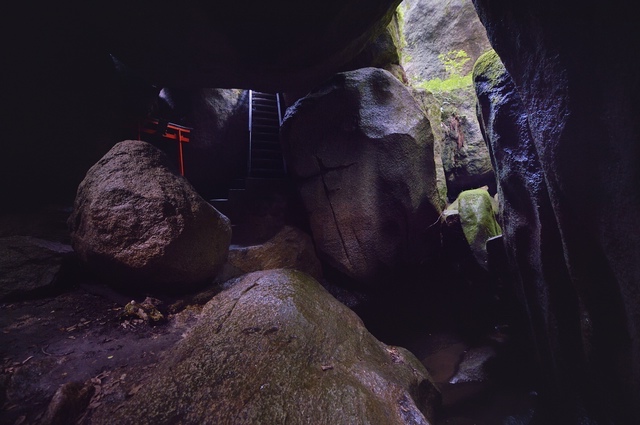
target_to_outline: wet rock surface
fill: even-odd
[[[640,422],[640,299],[640,233],[636,230],[640,203],[637,193],[640,162],[637,153],[640,131],[637,125],[639,89],[636,70],[640,64],[637,27],[623,2],[585,4],[580,20],[576,18],[576,4],[572,1],[520,3],[474,0],[475,6],[508,76],[491,71],[475,84],[484,99],[481,112],[489,140],[497,135],[494,154],[507,179],[502,186],[514,211],[504,229],[511,266],[522,279],[535,334],[543,342],[540,346],[543,377],[552,393],[550,403],[554,409],[553,420],[561,422],[591,421],[624,424]],[[507,151],[517,138],[516,150]]]

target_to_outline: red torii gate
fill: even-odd
[[[181,175],[184,176],[184,168],[183,143],[188,143],[190,140],[190,136],[191,128],[168,122],[164,128],[160,125],[160,121],[156,119],[147,119],[140,122],[138,128],[138,139],[142,141],[142,133],[156,135],[161,131],[163,131],[161,137],[178,142],[178,150],[179,170]]]

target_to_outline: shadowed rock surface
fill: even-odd
[[[183,125],[192,129],[189,135],[189,142],[183,144],[183,161],[185,168],[185,176],[198,192],[206,199],[219,197],[221,190],[230,187],[233,181],[246,175],[247,158],[249,146],[248,123],[248,91],[237,89],[191,88],[163,88],[157,99],[157,116],[168,121]],[[177,165],[178,153],[177,142],[156,137],[157,141],[150,140],[154,145],[167,153]]]
[[[59,278],[63,267],[63,262],[71,256],[72,252],[71,246],[57,242],[49,241],[28,236],[12,236],[0,238],[0,302],[8,297],[29,294],[45,293],[52,290]]]
[[[200,197],[185,179],[172,171],[164,154],[148,143],[137,141],[125,141],[118,144],[91,169],[79,187],[73,212],[68,221],[71,231],[72,245],[78,256],[92,268],[103,274],[112,284],[121,285],[125,284],[144,289],[183,291],[212,278],[226,260],[231,234],[230,221]]]
[[[299,424],[369,423],[374,424],[431,424],[439,402],[439,394],[421,363],[405,349],[385,345],[369,334],[355,314],[328,294],[315,280],[300,272],[288,269],[248,274],[213,298],[204,308],[199,322],[173,351],[135,395],[122,403],[106,404],[94,414],[90,423],[149,424],[157,423],[218,424],[291,423]]]
[[[524,3],[474,1],[492,43],[503,62],[508,76],[488,62],[477,71],[476,84],[481,100],[481,117],[493,148],[502,192],[510,205],[503,211],[505,238],[514,271],[522,277],[533,328],[537,336],[542,368],[556,422],[577,422],[587,416],[597,423],[633,424],[640,420],[640,308],[640,233],[636,230],[640,205],[638,190],[640,129],[637,124],[640,89],[637,72],[640,60],[637,48],[638,32],[624,2],[576,6],[572,1]]]
[[[207,2],[191,3],[179,6],[170,2],[134,5],[121,1],[100,3],[91,8],[89,16],[99,39],[110,47],[112,53],[124,62],[166,86],[245,87],[249,84],[256,89],[266,91],[277,91],[286,86],[308,88],[328,77],[355,56],[389,23],[399,0],[361,0],[343,1],[331,0],[314,4],[291,1]]]

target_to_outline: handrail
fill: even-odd
[[[249,90],[249,118],[248,122],[249,128],[249,143],[247,171],[247,175],[250,176],[251,172],[252,158],[252,126],[253,112],[252,114],[253,108],[253,90]]]
[[[280,97],[281,97],[279,93],[276,93],[277,107],[279,125],[282,126],[282,111]],[[283,152],[282,158],[283,164],[283,168],[286,175],[287,171],[287,162]]]
[[[282,123],[282,113],[281,106],[280,97],[279,93],[276,93],[277,109],[279,124],[281,127]]]
[[[248,177],[255,177],[264,172],[264,170],[257,171],[265,160],[261,155],[263,155],[262,151],[253,153],[253,144],[256,143],[258,151],[262,146],[258,143],[264,143],[264,130],[268,133],[274,132],[277,134],[278,130],[282,123],[282,117],[281,100],[279,94],[257,92],[253,90],[249,90],[249,146],[247,170]],[[277,122],[273,117],[273,108],[276,108]],[[278,146],[277,150],[282,154],[282,148]],[[283,158],[284,170],[286,174],[286,165]],[[260,164],[254,164],[254,157]],[[271,118],[265,117],[265,113],[271,116]],[[254,125],[256,129],[255,134],[253,131]],[[253,169],[254,165],[256,165],[257,169]],[[275,100],[271,99],[275,95]],[[275,141],[270,141],[266,143],[271,143]],[[266,160],[268,163],[272,161]],[[270,164],[268,167],[274,166]],[[273,150],[273,147],[268,149]]]

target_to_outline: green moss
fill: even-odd
[[[454,50],[446,53],[442,53],[438,56],[444,67],[449,77],[445,79],[436,78],[424,81],[420,81],[414,84],[416,87],[424,89],[434,93],[443,92],[450,92],[454,90],[466,88],[470,87],[472,83],[471,73],[462,76],[462,70],[464,66],[470,59],[467,53],[463,50]]]
[[[431,80],[423,81],[416,83],[415,86],[433,92],[450,92],[454,90],[470,87],[472,83],[471,74],[465,75],[467,76],[455,75],[444,80],[437,78]]]
[[[447,73],[452,76],[457,75],[461,75],[463,67],[470,59],[467,53],[463,50],[454,50],[446,53],[442,53],[437,56],[443,64]]]
[[[405,24],[405,14],[407,6],[402,1],[396,9],[395,14],[395,20],[397,23],[397,33],[399,36],[397,42],[397,46],[401,64],[409,62],[413,59],[411,56],[406,54],[405,51],[407,46],[407,42],[404,34]]]
[[[479,57],[475,63],[472,71],[473,81],[482,80],[490,83],[491,87],[496,86],[504,74],[505,73],[505,69],[497,53],[492,49]]]

